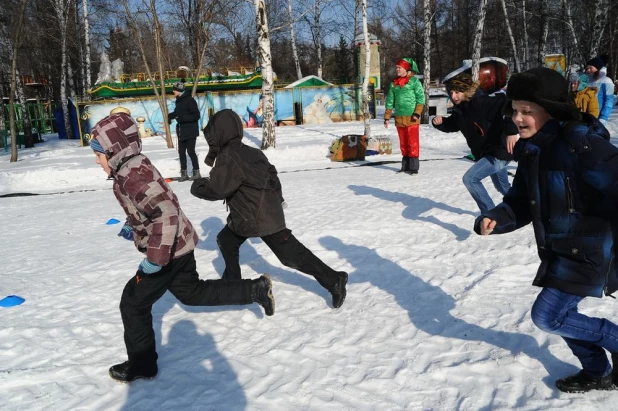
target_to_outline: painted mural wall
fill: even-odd
[[[361,105],[361,89],[353,86],[330,86],[328,87],[312,87],[275,90],[275,122],[279,126],[302,124],[322,124],[335,122],[361,120],[362,116]],[[164,119],[156,99],[152,97],[130,98],[84,102],[78,103],[80,136],[84,145],[88,144],[90,133],[95,124],[108,115],[114,108],[123,107],[129,110],[133,118],[138,122],[141,137],[160,135],[164,133]],[[244,127],[260,127],[262,123],[261,90],[246,90],[248,91],[210,92],[197,95],[196,100],[201,113],[200,130],[205,126],[210,116],[222,109],[230,109],[236,112],[242,120]],[[175,98],[171,97],[167,103],[168,111],[173,111],[175,107]],[[371,105],[370,110],[375,118],[375,106]],[[172,133],[175,129],[175,123],[171,123]]]

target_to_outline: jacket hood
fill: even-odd
[[[214,161],[218,152],[225,146],[235,139],[241,140],[243,136],[243,126],[239,116],[233,110],[225,109],[214,114],[209,120],[206,126],[203,130],[206,140],[209,146],[209,151],[207,155],[207,164]]]
[[[117,171],[124,162],[133,157],[141,153],[141,141],[139,137],[137,125],[131,117],[125,113],[117,113],[106,117],[99,121],[94,127],[92,131],[92,138],[97,140],[103,149],[107,157],[109,166],[113,171]]]

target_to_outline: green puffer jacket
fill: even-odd
[[[384,120],[390,119],[393,109],[395,110],[395,122],[396,126],[403,126],[418,123],[410,117],[415,113],[421,115],[425,101],[425,94],[419,79],[411,75],[408,82],[402,88],[391,82],[385,104],[385,113]]]

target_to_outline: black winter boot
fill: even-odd
[[[406,172],[409,170],[410,164],[410,157],[406,156],[403,156],[402,158],[401,169],[397,172]]]
[[[256,280],[253,280],[251,287],[251,295],[252,301],[256,302],[264,308],[265,314],[267,316],[273,316],[275,309],[275,304],[274,297],[272,291],[272,282],[270,277],[268,274],[264,274]]]
[[[616,388],[612,382],[612,374],[604,377],[596,377],[589,374],[582,369],[579,373],[556,381],[556,386],[560,391],[570,393],[582,393],[594,390],[615,390]]]
[[[189,180],[189,178],[186,170],[181,170],[180,174],[180,178],[178,180],[179,182],[183,182]]]
[[[193,173],[191,177],[191,180],[195,180],[201,178],[200,170],[198,168],[197,170],[193,170]]]
[[[139,370],[138,367],[130,365],[129,361],[126,361],[123,363],[112,366],[109,370],[109,375],[115,380],[122,382],[131,382],[137,379],[151,379],[155,377],[158,372],[158,368],[155,362],[154,366],[146,367],[142,367],[141,366]]]
[[[409,157],[409,165],[407,173],[412,175],[413,174],[418,174],[419,166],[419,158],[417,157]]]
[[[344,272],[338,272],[338,280],[336,284],[329,290],[332,296],[332,302],[333,308],[338,308],[342,305],[345,300],[347,293],[346,289],[346,285],[348,280],[348,274]]]

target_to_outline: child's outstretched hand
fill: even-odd
[[[120,236],[126,239],[127,240],[133,241],[134,237],[132,227],[128,224],[126,222],[118,234],[118,236]]]
[[[519,139],[521,137],[517,134],[515,135],[508,135],[506,139],[507,151],[511,154],[513,154],[513,152],[515,145]]]
[[[494,229],[496,225],[496,221],[488,218],[483,218],[480,224],[480,234],[483,235],[489,235]]]
[[[159,265],[151,262],[145,258],[144,258],[140,264],[138,268],[141,271],[145,274],[153,274],[159,272],[161,269],[163,267]]]
[[[441,125],[443,121],[443,120],[442,116],[438,115],[432,119],[432,124],[435,125]]]

